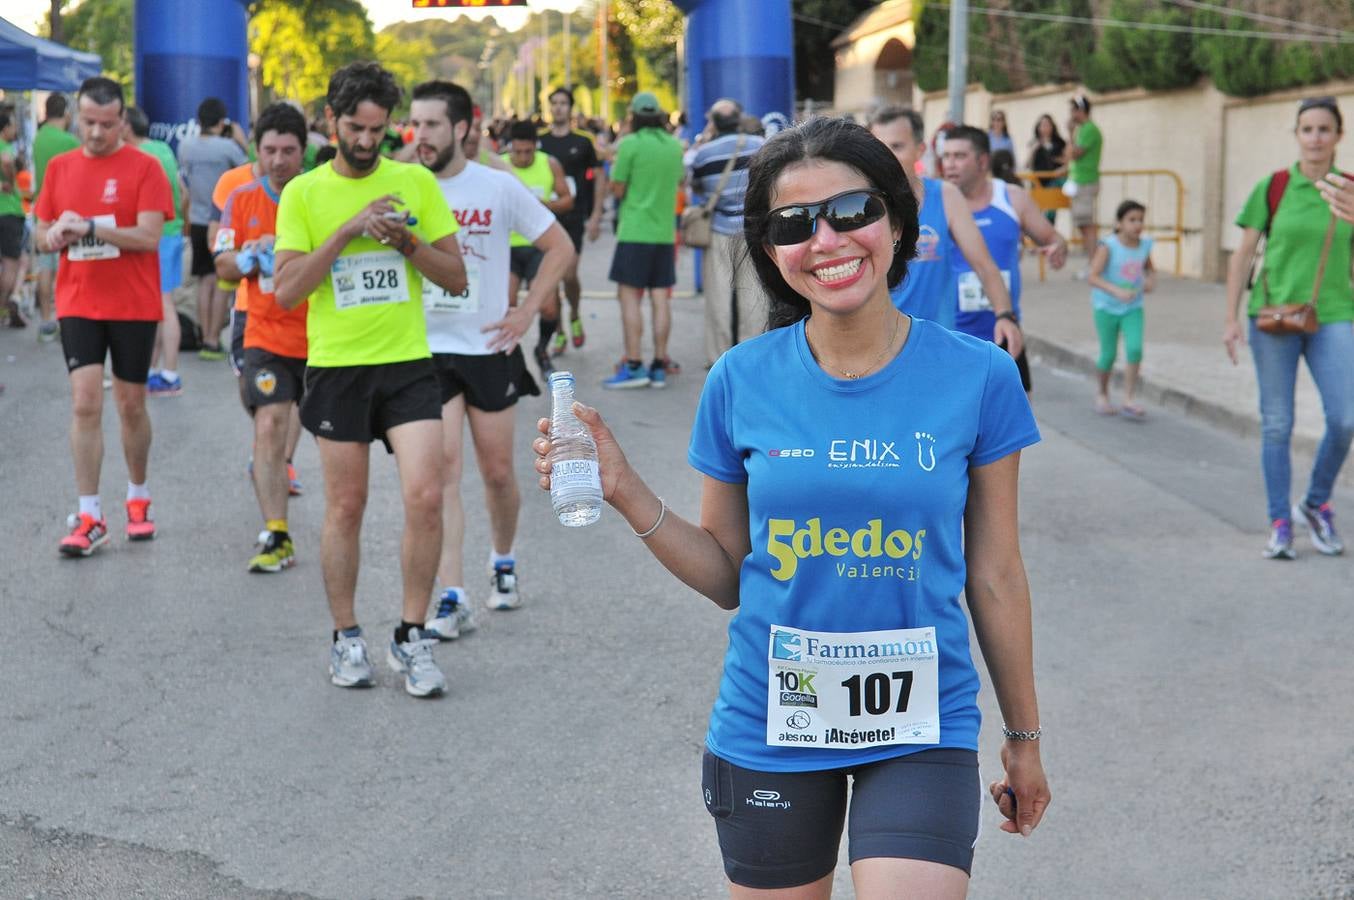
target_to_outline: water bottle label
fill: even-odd
[[[592,488],[600,491],[600,478],[598,462],[594,460],[578,459],[555,462],[552,466],[551,477],[552,492],[573,488]]]

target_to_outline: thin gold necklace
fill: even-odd
[[[867,367],[859,372],[852,372],[841,368],[822,357],[814,348],[808,334],[807,323],[805,330],[805,338],[811,353],[817,361],[825,364],[849,380],[857,380],[870,372],[880,363],[891,348],[896,339],[902,316],[895,312],[893,331],[887,344]]]

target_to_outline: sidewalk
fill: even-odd
[[[1259,439],[1258,392],[1248,346],[1236,366],[1231,365],[1221,341],[1225,307],[1224,285],[1159,274],[1156,291],[1145,298],[1146,319],[1141,393],[1150,404],[1171,408],[1250,438]],[[1040,282],[1037,259],[1026,259],[1023,269],[1022,315],[1029,355],[1049,365],[1086,374],[1088,414],[1091,406],[1095,363],[1099,350],[1092,320],[1088,285],[1071,277],[1082,260],[1074,255],[1061,272],[1047,271],[1046,281]],[[1305,366],[1299,368],[1293,448],[1298,456],[1310,461],[1324,431],[1320,398]],[[1115,369],[1123,369],[1122,346]],[[1037,401],[1039,383],[1035,382],[1033,395]]]

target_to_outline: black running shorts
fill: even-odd
[[[576,220],[560,220],[560,223],[572,241],[576,254],[581,255],[584,236],[586,228],[586,221],[582,219]]]
[[[976,752],[961,749],[937,748],[844,769],[802,772],[759,772],[739,767],[707,751],[702,765],[705,805],[714,818],[727,876],[735,885],[772,890],[809,884],[831,873],[836,866],[843,821],[848,818],[849,860],[878,857],[916,859],[948,865],[969,872],[978,834],[982,796]]]
[[[111,356],[112,372],[121,381],[142,385],[147,382],[158,322],[152,321],[115,321],[73,317],[65,317],[60,320],[60,335],[68,372],[90,365],[102,366],[106,358]]]
[[[544,252],[532,245],[526,246],[516,246],[510,248],[510,272],[524,281],[530,282],[537,274],[540,264],[544,257]]]
[[[215,280],[215,264],[208,241],[208,225],[190,224],[189,229],[190,244],[192,249],[191,274],[197,277],[208,276]]]
[[[251,409],[274,404],[301,402],[305,389],[306,360],[278,355],[262,348],[253,347],[243,350],[242,376],[244,404]]]
[[[23,217],[15,215],[0,215],[0,257],[11,259],[19,259],[23,252],[25,241],[25,222]]]
[[[461,394],[465,395],[467,405],[486,412],[496,412],[512,407],[522,395],[540,395],[540,389],[526,367],[522,351],[519,345],[512,352],[483,355],[435,354],[433,360],[439,383],[441,400],[443,404]]]
[[[300,414],[303,426],[317,437],[338,441],[367,443],[380,438],[391,449],[385,434],[392,428],[417,420],[441,420],[441,406],[438,380],[430,358],[404,362],[366,366],[307,368]]]
[[[608,279],[620,284],[638,288],[667,288],[676,284],[674,244],[652,244],[629,242],[621,242],[616,244]]]

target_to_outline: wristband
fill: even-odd
[[[406,240],[402,241],[397,249],[403,256],[408,257],[414,253],[419,245],[418,239],[410,233]]]
[[[646,539],[651,536],[656,532],[663,522],[668,508],[664,500],[660,496],[660,512],[657,519],[651,528],[644,532],[632,530],[636,537],[642,539]]]
[[[1042,734],[1042,727],[1037,727],[1032,731],[1018,731],[1010,730],[1003,723],[1002,730],[1003,735],[1007,740],[1018,741],[1034,741],[1039,740]]]
[[[995,314],[995,320],[1008,320],[1014,323],[1018,328],[1020,325],[1019,321],[1013,310],[1007,310],[999,313]]]

